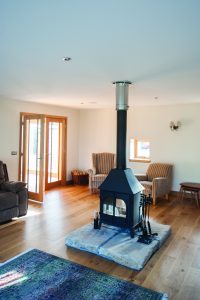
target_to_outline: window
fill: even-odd
[[[143,162],[150,162],[150,142],[148,141],[139,140],[135,139],[131,139],[130,142],[130,161]]]

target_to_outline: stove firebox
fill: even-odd
[[[124,228],[129,228],[132,237],[134,237],[134,232],[136,228],[140,226],[140,220],[139,216],[140,210],[140,205],[141,187],[135,176],[133,174],[131,169],[122,170],[118,169],[113,169],[105,180],[100,187],[100,222],[99,227],[103,223]]]

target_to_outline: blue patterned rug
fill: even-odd
[[[61,299],[78,300],[121,300],[125,299],[144,300],[151,300],[166,299],[164,295],[155,291],[144,288],[120,279],[93,270],[83,266],[49,254],[36,249],[33,249],[0,266],[0,300],[12,300],[16,299],[20,300],[49,299],[63,300]]]

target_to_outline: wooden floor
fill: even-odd
[[[200,210],[192,200],[185,199],[181,202],[175,197],[170,197],[170,200],[163,199],[158,202],[157,206],[151,208],[151,217],[162,224],[170,224],[172,228],[172,233],[162,248],[156,253],[153,256],[142,271],[133,271],[109,261],[94,255],[73,249],[67,249],[65,245],[65,238],[69,232],[91,221],[94,211],[98,210],[99,204],[98,194],[91,195],[86,186],[68,186],[46,192],[45,201],[43,205],[32,202],[29,203],[29,212],[27,216],[7,224],[0,225],[0,263],[30,248],[37,248],[106,273],[118,276],[124,279],[149,288],[167,293],[170,299],[200,299]]]

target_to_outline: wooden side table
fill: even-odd
[[[73,184],[76,185],[87,185],[89,180],[88,177],[89,179],[89,175],[86,171],[74,170],[71,172]]]
[[[184,196],[185,196],[185,192],[190,192],[191,194],[191,198],[196,200],[196,203],[199,208],[200,200],[200,194],[199,196],[200,190],[200,183],[188,182],[183,182],[181,183],[180,184],[179,199],[183,200]]]

